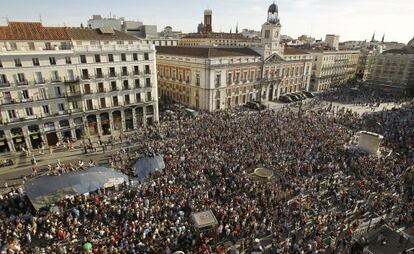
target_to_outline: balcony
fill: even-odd
[[[16,82],[17,86],[27,86],[28,85],[28,81],[26,80],[19,80],[17,81]]]
[[[82,93],[81,91],[69,91],[71,92],[66,92],[65,95],[65,97],[79,97],[83,94]]]
[[[62,79],[59,77],[52,77],[51,80],[52,83],[57,83],[62,82]]]
[[[147,75],[151,74],[151,71],[149,70],[145,70],[144,74]]]
[[[0,88],[5,87],[10,87],[10,83],[7,81],[3,82],[0,82]]]
[[[125,86],[124,85],[123,90],[130,90],[130,87],[129,86]]]
[[[68,84],[73,83],[79,82],[79,77],[71,76],[73,77],[65,77],[64,80],[65,83],[70,83]]]
[[[105,76],[101,73],[99,73],[95,75],[95,79],[103,79],[104,77]]]
[[[111,71],[108,75],[108,78],[113,79],[113,78],[117,78],[117,74],[115,73],[111,73]]]
[[[122,72],[121,75],[123,77],[129,76],[129,72]]]
[[[92,77],[88,74],[83,74],[81,78],[83,79],[81,80],[90,80],[91,78]]]
[[[106,89],[102,88],[104,89],[98,89],[97,93],[106,93],[107,92]]]
[[[140,72],[138,71],[133,71],[132,76],[139,76],[140,74]]]
[[[109,91],[114,92],[119,91],[119,90],[116,86],[115,88],[111,88],[111,90]]]
[[[46,80],[42,78],[35,80],[34,83],[35,85],[39,85],[47,83],[46,82]]]

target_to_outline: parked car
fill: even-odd
[[[292,99],[286,96],[283,95],[279,97],[279,99],[281,102],[288,103],[292,102]]]
[[[260,110],[266,109],[266,106],[264,105],[259,101],[254,101],[257,105],[259,109],[262,109]]]
[[[297,97],[292,94],[287,94],[289,95],[284,95],[289,98],[294,102],[299,100]]]
[[[303,93],[306,97],[310,98],[314,98],[315,97],[312,93],[307,91],[303,91]]]
[[[256,101],[250,101],[246,103],[245,106],[250,109],[257,110],[265,109],[265,106]]]

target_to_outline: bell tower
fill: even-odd
[[[261,42],[264,49],[264,57],[265,59],[271,55],[276,54],[282,55],[282,51],[283,47],[280,43],[280,38],[281,26],[280,21],[278,17],[278,6],[274,3],[269,6],[267,16],[267,22],[262,25],[261,38]]]

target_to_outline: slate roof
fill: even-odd
[[[164,54],[169,55],[184,56],[200,58],[228,57],[239,56],[255,56],[260,57],[260,54],[253,50],[249,48],[245,47],[246,48],[238,47],[196,47],[174,46],[158,46],[156,48],[157,54]]]

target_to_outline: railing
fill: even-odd
[[[59,77],[52,77],[51,80],[52,83],[62,82],[62,79]]]
[[[92,77],[88,74],[83,74],[81,78],[83,79],[81,80],[90,80],[91,78]]]
[[[2,82],[0,83],[0,87],[10,87],[10,84],[7,80],[6,82]]]
[[[126,77],[124,76],[129,76],[129,72],[123,72],[122,71],[121,76]]]
[[[105,88],[103,89],[98,89],[97,93],[106,93],[106,89]]]
[[[72,83],[79,82],[79,77],[77,76],[75,77],[65,77],[64,80],[66,83]]]
[[[104,75],[102,74],[96,74],[95,77],[97,79],[103,79],[104,77]]]
[[[34,83],[35,85],[44,84],[46,83],[46,80],[42,78],[41,79],[35,80]]]
[[[82,92],[80,91],[72,91],[70,92],[66,92],[65,95],[66,97],[70,97],[81,96],[82,94]]]
[[[28,85],[28,81],[26,80],[22,80],[20,81],[16,81],[17,86],[27,86]]]
[[[108,76],[108,78],[116,78],[117,76],[117,74],[115,73],[109,73]]]
[[[133,73],[133,76],[137,76],[140,75],[140,71],[133,71],[132,75]]]

